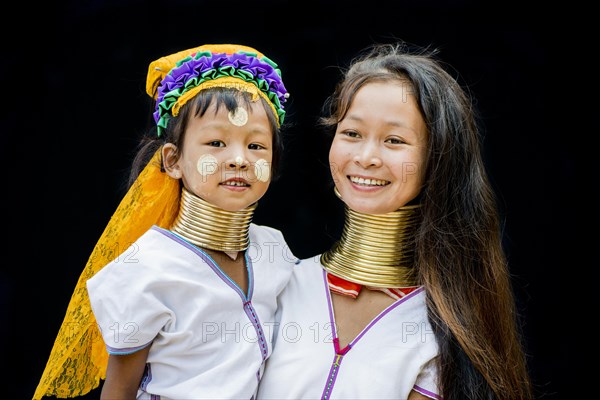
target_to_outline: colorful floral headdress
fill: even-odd
[[[254,101],[263,96],[271,107],[280,126],[285,118],[284,106],[288,93],[281,79],[281,73],[277,64],[253,48],[240,45],[227,44],[223,45],[205,45],[163,57],[151,63],[149,67],[146,88],[147,93],[157,101],[154,116],[160,137],[163,133],[170,118],[178,115],[180,108],[200,91],[212,87],[230,87],[251,93]]]

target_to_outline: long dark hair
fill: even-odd
[[[335,131],[336,126],[344,117],[357,91],[367,83],[392,81],[408,84],[413,92],[429,132],[424,186],[418,200],[422,205],[423,219],[416,236],[415,264],[420,282],[426,288],[428,312],[439,346],[440,386],[444,400],[485,399],[531,399],[532,393],[506,258],[501,242],[502,236],[498,205],[481,156],[481,136],[476,112],[468,94],[435,57],[436,50],[409,48],[404,43],[374,45],[355,59],[325,105],[325,116],[319,121],[330,132]]]

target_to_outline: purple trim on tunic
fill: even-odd
[[[151,382],[152,378],[151,365],[147,362],[144,372],[139,388],[141,390],[147,393],[147,385]],[[161,396],[160,395],[150,394],[150,400],[160,400]]]
[[[263,361],[267,360],[268,354],[268,347],[262,327],[260,321],[251,301],[247,301],[244,305],[244,309],[249,319],[252,323],[256,331],[257,335],[257,344],[259,345]]]
[[[327,273],[323,268],[323,278],[326,297],[327,299],[329,316],[334,347],[334,357],[321,397],[322,400],[328,399],[336,380],[342,356],[338,354],[339,350],[339,340],[337,337],[337,332],[335,324],[335,318],[333,312],[333,308],[331,296],[327,279]]]
[[[248,297],[235,282],[230,279],[228,275],[223,272],[215,261],[206,253],[196,246],[190,243],[173,232],[157,226],[156,225],[150,228],[170,238],[193,252],[209,265],[214,272],[229,286],[239,294],[243,302],[250,300],[253,292],[253,269],[252,264],[249,259],[245,256],[248,275]]]
[[[244,252],[244,256],[246,263],[246,267],[248,275],[248,289],[247,300],[251,300],[253,297],[254,277],[252,260],[248,258],[248,256],[247,251]]]
[[[422,292],[425,288],[419,287],[407,295],[397,300],[383,311],[361,331],[357,337],[348,344],[350,348],[375,324],[388,313],[409,299]],[[334,339],[334,347],[336,344],[335,339],[337,338],[337,334],[335,325],[335,321],[331,296],[327,279],[327,271],[323,268],[323,279],[326,292],[329,309],[329,315],[332,328],[332,336]],[[339,352],[339,340],[337,343],[337,349]]]
[[[335,384],[340,366],[343,359],[343,355],[337,353],[334,357],[328,376],[325,387],[321,396],[321,400],[326,400],[328,399]]]
[[[321,398],[323,400],[327,400],[335,383],[343,357],[354,345],[357,341],[361,339],[371,327],[375,325],[377,322],[391,311],[409,299],[424,291],[423,286],[416,289],[407,295],[396,301],[385,309],[362,330],[357,337],[348,344],[344,349],[340,349],[339,341],[336,330],[331,294],[327,278],[327,271],[323,268],[323,279],[329,310],[329,316],[332,328],[332,334],[335,354]],[[442,400],[442,398],[433,393],[414,385],[415,389],[421,393],[417,388],[425,391],[423,394],[438,400]]]
[[[331,295],[328,282],[327,279],[327,274],[326,270],[323,269],[323,277],[325,289],[326,296],[328,304],[329,317],[331,325],[332,332],[332,336],[333,338],[337,338],[337,333],[335,325],[335,319],[333,313],[333,307],[332,302]]]
[[[439,395],[437,394],[427,390],[417,385],[415,385],[413,386],[413,390],[414,390],[425,396],[432,398],[433,399],[440,400],[444,399]]]
[[[409,299],[413,297],[417,294],[422,292],[425,288],[421,287],[416,289],[407,295],[401,298],[391,305],[389,306],[366,326],[356,338],[348,344],[352,347],[372,326],[373,326],[382,318],[386,315],[391,311]]]
[[[109,354],[120,355],[126,355],[134,353],[148,346],[152,343],[152,341],[143,345],[134,347],[126,348],[116,348],[106,345],[107,351]]]
[[[140,385],[140,389],[144,391],[146,391],[147,386],[150,382],[152,379],[152,375],[151,366],[148,362],[146,364],[143,376]]]
[[[258,316],[251,302],[253,293],[254,277],[252,260],[248,258],[247,251],[244,255],[246,263],[248,275],[248,295],[246,296],[239,286],[234,282],[221,270],[216,262],[206,253],[196,246],[187,241],[171,231],[153,225],[152,229],[170,238],[185,247],[189,249],[203,259],[222,280],[239,294],[243,301],[243,307],[246,314],[253,325],[257,334],[257,344],[259,345],[263,361],[268,357],[268,345]]]

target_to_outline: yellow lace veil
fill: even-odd
[[[179,181],[171,178],[166,174],[161,172],[160,155],[158,151],[139,176],[122,200],[96,245],[77,283],[44,371],[33,398],[37,399],[52,395],[62,398],[80,396],[99,386],[100,380],[105,378],[108,355],[91,309],[85,282],[104,266],[114,259],[154,224],[167,228],[171,226],[179,207]]]
[[[169,229],[178,213],[179,205],[180,183],[161,171],[160,149],[139,175],[118,206],[92,252],[74,290],[62,324],[56,338],[44,371],[32,399],[37,400],[45,396],[55,396],[59,398],[66,398],[84,395],[99,386],[101,380],[105,379],[108,359],[108,354],[90,305],[86,287],[86,281],[125,250],[153,225]],[[201,51],[217,52],[230,54],[242,51],[252,53],[260,57],[264,57],[254,49],[245,46],[225,44],[227,45],[205,45],[173,54],[159,59],[150,64],[147,79],[147,91],[150,96],[157,100],[156,89],[168,73],[183,59]],[[230,77],[214,76],[215,85],[203,85],[207,87],[221,86],[231,87],[233,82],[237,87],[256,94],[257,82]],[[273,101],[272,94],[267,90],[262,90],[276,107],[282,121],[282,106]],[[179,108],[191,97],[189,94],[177,102]],[[215,81],[220,78],[221,85]]]

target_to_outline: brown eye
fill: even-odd
[[[405,143],[402,139],[394,137],[392,138],[390,138],[386,139],[386,142],[392,144],[401,144]]]
[[[352,138],[359,138],[360,136],[361,135],[357,132],[353,131],[343,131],[342,134]]]

